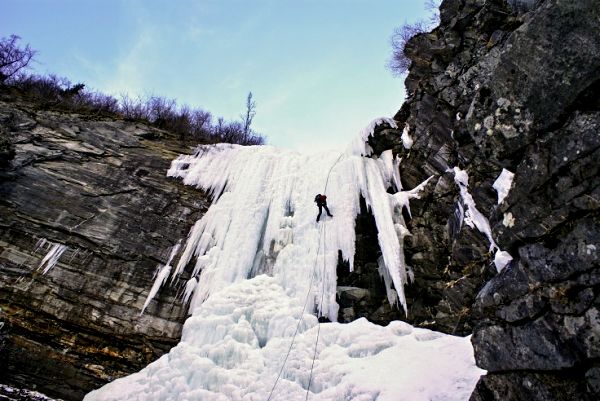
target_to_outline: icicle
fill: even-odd
[[[394,205],[402,209],[406,209],[410,217],[412,217],[409,203],[410,199],[420,199],[420,192],[424,189],[427,184],[434,176],[433,175],[411,190],[407,191],[400,191],[393,195]]]
[[[470,228],[476,228],[487,237],[490,243],[490,252],[498,248],[498,247],[493,239],[490,225],[488,219],[481,214],[476,207],[474,199],[468,190],[468,175],[466,171],[462,170],[458,167],[454,167],[455,181],[459,188],[462,200],[465,207],[464,216],[464,221]]]
[[[36,245],[33,252],[35,253],[39,250],[43,248],[46,244],[47,243],[47,239],[45,238],[41,238],[41,239],[37,241]]]
[[[156,275],[155,281],[145,301],[140,314],[141,315],[143,314],[146,308],[158,292],[161,287],[167,280],[171,270],[171,265],[166,265],[161,267]]]
[[[403,187],[401,183],[400,172],[400,164],[402,160],[399,156],[394,157],[393,166],[393,182],[397,191],[402,191]]]
[[[393,306],[397,305],[398,301],[398,293],[393,289],[392,284],[392,279],[388,270],[381,256],[378,260],[378,272],[381,278],[383,278],[386,291],[386,295],[389,303],[392,307]]]
[[[42,268],[44,269],[43,272],[44,275],[50,271],[57,263],[62,255],[68,247],[64,245],[60,244],[54,244],[50,250],[43,259],[39,266],[38,265],[38,270]],[[47,244],[45,238],[40,246]]]
[[[181,245],[181,240],[176,245],[171,248],[170,255],[166,264],[160,268],[157,273],[152,287],[145,301],[141,311],[140,315],[142,315],[149,304],[158,292],[162,286],[167,280],[172,268],[171,263],[173,259],[177,253]]]
[[[198,281],[196,277],[191,277],[186,284],[184,294],[182,300],[183,304],[187,304],[188,300],[189,301],[197,287]]]
[[[495,251],[494,263],[498,272],[499,272],[512,260],[512,256],[507,251],[502,251],[494,241],[488,219],[481,214],[476,207],[475,202],[468,190],[468,174],[463,170],[457,167],[454,167],[455,181],[459,188],[462,200],[465,207],[464,212],[464,223],[468,225],[472,228],[476,228],[487,237],[490,243],[490,252]]]

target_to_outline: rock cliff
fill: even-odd
[[[405,52],[412,63],[405,82],[409,98],[395,117],[400,129],[381,126],[370,140],[375,152],[390,148],[403,157],[401,168],[402,182],[409,190],[431,174],[437,177],[422,200],[411,203],[412,217],[408,224],[412,234],[406,241],[405,251],[416,278],[409,288],[409,321],[450,332],[472,333],[477,364],[490,372],[480,380],[471,400],[595,400],[600,390],[600,273],[598,251],[600,236],[600,56],[600,3],[593,0],[531,2],[524,9],[502,0],[446,0],[441,4],[441,25],[430,33],[420,34],[408,42]],[[463,222],[465,205],[455,181],[454,166],[468,172],[468,189],[479,211],[489,220],[493,240],[514,260],[497,275],[487,236]],[[493,184],[504,169],[515,174],[509,194],[499,205]],[[403,127],[415,143],[408,150],[401,139]]]
[[[171,161],[180,153],[190,151],[166,133],[144,125],[89,115],[79,115],[40,109],[4,94],[0,103],[0,143],[5,145],[0,155],[0,317],[0,382],[37,390],[49,395],[77,401],[86,393],[110,380],[138,370],[167,351],[178,342],[187,311],[176,297],[177,285],[164,287],[142,315],[140,311],[151,287],[157,266],[164,265],[177,239],[186,237],[190,227],[207,207],[207,199],[202,193],[165,176]],[[52,256],[58,259],[54,266]]]

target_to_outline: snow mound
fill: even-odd
[[[252,279],[237,283],[211,295],[185,323],[181,342],[168,353],[139,372],[115,381],[87,395],[85,401],[137,400],[142,401],[190,400],[217,401],[263,401],[268,399],[291,343],[297,319],[301,317],[302,310],[275,278],[260,274]],[[321,324],[320,335],[309,398],[313,400],[443,401],[467,400],[479,377],[484,372],[476,367],[469,338],[456,337],[413,327],[397,320],[384,327],[375,325],[362,318],[349,324],[330,323]],[[305,400],[316,338],[317,318],[305,313],[280,380],[272,393],[272,400]]]

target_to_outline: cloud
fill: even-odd
[[[104,89],[112,94],[116,94],[126,92],[132,94],[141,94],[148,89],[148,74],[159,61],[159,36],[156,30],[148,25],[146,25],[136,33],[131,44],[122,52],[120,57],[115,62],[114,74],[107,77],[103,85]]]

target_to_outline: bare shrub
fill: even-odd
[[[80,95],[86,101],[82,103],[90,110],[97,113],[110,114],[118,114],[120,111],[119,103],[117,99],[109,95],[104,94],[99,92],[86,92]]]
[[[411,63],[410,59],[405,55],[405,48],[408,41],[413,37],[418,34],[430,31],[434,27],[438,25],[440,21],[440,17],[439,6],[443,0],[427,0],[425,3],[425,8],[430,14],[429,18],[425,21],[418,21],[414,23],[407,23],[395,29],[390,39],[390,43],[392,48],[392,54],[387,66],[393,75],[398,77],[403,75],[409,70]]]
[[[0,83],[3,83],[8,80],[27,67],[32,60],[36,53],[36,51],[32,50],[28,44],[23,48],[19,46],[17,42],[21,39],[16,35],[11,35],[8,37],[0,38]]]
[[[119,101],[120,107],[120,111],[124,118],[131,120],[149,120],[148,114],[145,103],[143,101],[140,97],[134,99],[130,97],[126,94],[121,94]]]
[[[429,27],[434,27],[440,24],[440,13],[439,8],[442,0],[427,0],[425,3],[425,10],[429,12],[430,14],[428,19],[428,23]]]
[[[61,102],[63,93],[70,88],[71,82],[67,79],[52,74],[47,76],[33,75],[22,75],[18,77],[18,80],[13,80],[12,85],[16,87],[26,94],[29,99],[44,106],[55,105]]]
[[[149,121],[162,128],[166,126],[168,120],[173,118],[176,112],[176,101],[173,99],[168,99],[164,97],[156,96],[151,96],[146,100],[147,116]]]
[[[391,37],[392,56],[388,64],[388,68],[394,76],[401,76],[407,72],[411,64],[411,60],[405,55],[405,47],[408,41],[417,34],[422,33],[426,31],[426,25],[422,22],[417,22],[413,24],[405,24],[395,29]]]
[[[264,138],[250,129],[251,120],[255,113],[255,104],[249,95],[249,103],[250,107],[242,117],[242,121],[234,121],[228,122],[219,117],[216,124],[212,126],[212,113],[201,109],[193,109],[186,105],[178,106],[175,100],[157,96],[150,96],[145,99],[139,97],[134,99],[127,95],[121,94],[119,103],[120,113],[124,118],[135,120],[142,120],[175,134],[181,141],[195,141],[200,143],[207,142],[211,143],[220,142],[236,143],[248,145],[253,144],[264,144]]]
[[[191,119],[192,123],[191,124],[192,132],[193,136],[198,137],[205,135],[210,132],[212,125],[212,115],[210,112],[199,109],[196,109],[192,111]]]

